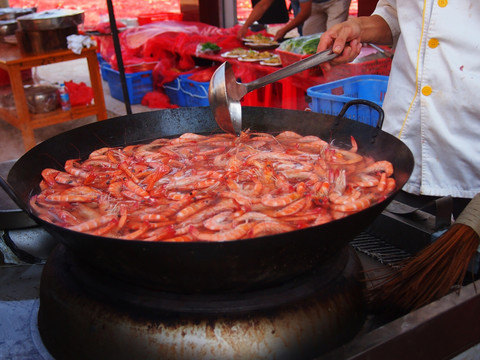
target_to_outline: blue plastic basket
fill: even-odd
[[[107,81],[108,76],[107,73],[106,68],[111,68],[111,66],[108,62],[104,61],[100,66],[100,70],[102,79],[105,81]]]
[[[129,96],[130,104],[140,104],[145,94],[149,92],[153,91],[153,84],[152,71],[146,71],[142,72],[130,73],[125,74],[126,82]],[[112,97],[120,101],[124,101],[123,90],[120,78],[120,73],[110,67],[102,67],[102,69],[105,73],[106,80],[108,83]]]
[[[209,106],[208,94],[209,86],[209,82],[198,82],[187,78],[192,74],[180,75],[180,93],[184,96],[185,100],[185,106],[191,107],[204,106]]]
[[[184,95],[181,91],[180,83],[181,81],[181,75],[174,80],[174,81],[167,83],[166,82],[163,86],[165,93],[169,98],[171,103],[180,106],[187,106],[186,100]]]
[[[98,51],[96,54],[97,56],[97,60],[100,66],[107,62]]]
[[[378,105],[382,106],[388,83],[388,76],[380,75],[360,75],[311,87],[307,91],[307,95],[311,97],[312,101],[309,105],[312,111],[325,114],[333,115],[337,115],[345,104],[351,100],[360,99],[372,101]],[[349,108],[344,117],[364,123],[372,126],[376,126],[379,115],[377,111],[365,105],[354,105]]]

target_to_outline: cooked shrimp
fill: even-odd
[[[255,224],[252,229],[252,237],[256,237],[276,234],[283,233],[295,230],[294,226],[276,221],[267,221],[265,222],[260,222]]]
[[[331,204],[331,209],[335,211],[344,212],[356,212],[365,209],[371,205],[372,197],[371,195],[367,195],[351,202],[340,204]]]
[[[72,175],[82,178],[87,178],[89,175],[89,173],[85,171],[78,167],[78,165],[77,160],[71,159],[72,160],[67,160],[64,167],[66,172]]]
[[[48,195],[46,198],[47,201],[56,202],[79,202],[90,203],[96,200],[99,197],[96,195],[74,195],[76,194],[69,195],[55,194],[51,194],[53,195]]]
[[[276,207],[285,206],[300,198],[305,191],[305,183],[300,183],[297,187],[296,191],[292,193],[282,196],[273,196],[270,194],[265,195],[260,199],[261,203],[267,206]]]
[[[346,216],[383,200],[396,189],[392,164],[385,160],[376,161],[359,154],[357,144],[353,136],[347,151],[312,135],[305,136],[289,131],[283,132],[276,136],[247,130],[236,136],[229,134],[206,135],[187,133],[175,139],[161,138],[146,144],[129,145],[123,148],[104,147],[91,153],[83,162],[79,158],[65,161],[64,171],[48,168],[43,170],[38,193],[30,199],[31,209],[42,219],[67,228],[95,235],[130,240],[181,242],[190,241],[225,241],[272,234],[315,226]]]
[[[212,200],[212,199],[207,198],[193,203],[185,207],[177,213],[176,217],[177,221],[182,221],[196,213],[200,210],[211,204]]]
[[[213,233],[207,232],[203,232],[199,231],[196,227],[192,226],[189,229],[189,231],[194,238],[199,240],[206,241],[223,241],[239,239],[243,238],[251,228],[252,224],[244,223],[239,225],[232,229],[217,232]]]
[[[229,211],[224,211],[215,215],[208,219],[204,221],[203,226],[208,229],[213,231],[222,230],[232,227],[232,221],[234,217],[233,212],[234,214],[233,210],[227,210]]]
[[[386,176],[389,177],[393,174],[393,165],[388,161],[377,161],[363,170],[364,173],[373,173],[382,172],[386,173]]]
[[[283,208],[270,212],[270,216],[277,218],[277,217],[290,216],[297,213],[303,209],[306,205],[308,199],[304,197],[297,200],[296,200]]]
[[[116,219],[116,215],[105,215],[100,217],[89,220],[76,225],[67,227],[69,229],[75,231],[83,232],[87,232],[91,230],[96,229]]]

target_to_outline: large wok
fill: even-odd
[[[352,215],[323,225],[282,234],[238,241],[177,243],[122,240],[77,233],[43,221],[31,213],[28,204],[30,196],[38,190],[42,170],[47,167],[62,169],[66,160],[74,158],[84,159],[94,150],[105,146],[118,147],[141,142],[148,142],[160,137],[179,135],[186,132],[208,133],[220,131],[208,107],[198,107],[160,110],[115,118],[83,126],[50,138],[30,150],[15,163],[8,175],[7,182],[17,196],[17,202],[37,222],[69,249],[95,267],[116,277],[137,284],[167,291],[182,292],[195,292],[255,289],[279,283],[326,263],[338,254],[352,238],[366,227],[378,216],[407,181],[413,168],[413,157],[409,149],[398,139],[376,128],[344,118],[309,112],[269,108],[243,107],[244,127],[257,131],[276,133],[286,130],[292,130],[304,135],[316,135],[339,146],[349,147],[351,134],[356,138],[359,153],[391,161],[395,168],[396,190],[385,201]]]

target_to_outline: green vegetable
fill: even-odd
[[[308,54],[313,54],[316,52],[321,34],[312,34],[314,35],[303,36],[290,39],[286,40],[280,44],[280,49],[282,50],[294,53],[303,55]]]
[[[206,51],[212,51],[214,52],[219,51],[222,49],[217,44],[209,42],[206,42],[201,44],[201,51],[205,52]]]
[[[305,54],[315,54],[319,43],[319,38],[314,38],[309,40],[308,40],[303,44],[302,49],[302,53]]]

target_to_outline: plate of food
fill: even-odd
[[[222,57],[229,58],[237,58],[241,56],[247,55],[249,49],[241,48],[236,48],[234,49],[221,54]]]
[[[246,42],[245,45],[246,46],[252,49],[260,51],[265,50],[271,50],[275,49],[280,45],[277,43],[270,43],[250,42]]]
[[[269,58],[264,60],[261,60],[260,63],[261,65],[270,66],[280,66],[282,65],[280,57],[278,55],[274,55]]]
[[[267,44],[274,45],[279,45],[279,43],[271,37],[263,35],[264,34],[254,34],[256,35],[251,35],[246,37],[242,39],[245,43]]]
[[[247,54],[239,57],[238,59],[239,61],[252,62],[265,60],[270,58],[272,55],[270,52],[266,51],[261,52],[254,50],[249,50]]]

